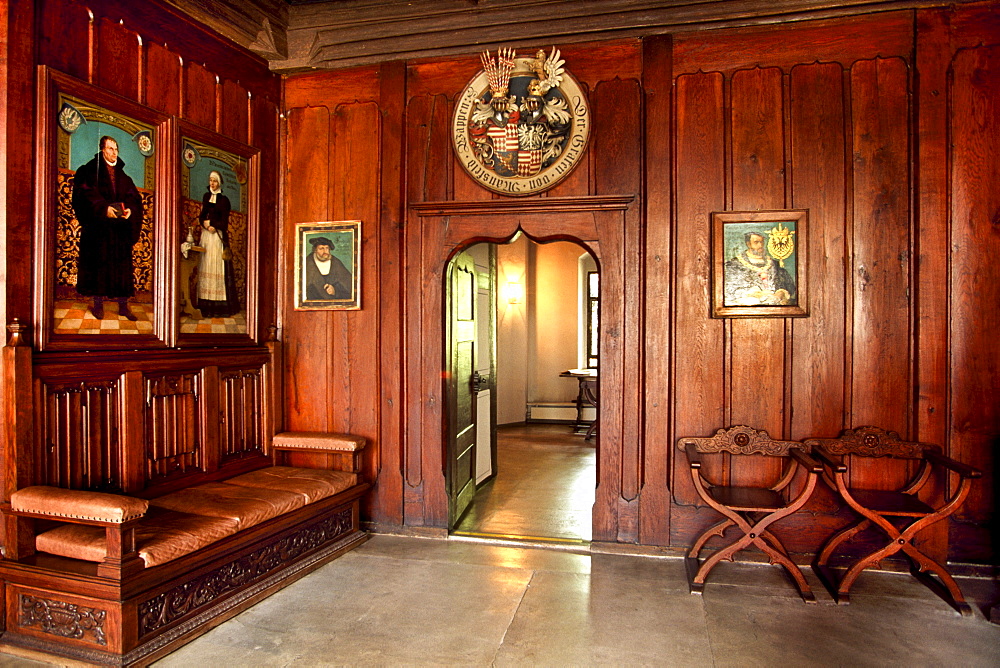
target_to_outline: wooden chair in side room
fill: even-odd
[[[702,594],[708,574],[716,564],[725,559],[732,561],[736,553],[752,545],[757,547],[769,557],[770,562],[782,565],[793,579],[806,603],[816,600],[802,573],[779,540],[769,529],[771,525],[797,511],[807,502],[816,486],[822,466],[812,459],[802,442],[772,440],[767,433],[744,426],[735,426],[728,429],[719,429],[714,436],[706,438],[686,437],[678,440],[678,448],[686,453],[694,486],[701,499],[726,518],[707,529],[698,537],[690,549],[686,559],[691,594]],[[783,459],[781,479],[769,487],[752,487],[716,484],[707,479],[703,470],[705,456],[727,453],[735,457],[766,457]],[[732,525],[740,529],[742,535],[701,562],[698,555],[711,537],[722,536]],[[793,493],[792,481],[801,470],[806,476],[798,492]]]
[[[942,454],[940,448],[933,444],[903,441],[896,432],[868,426],[844,431],[837,439],[810,439],[805,441],[824,465],[824,479],[861,518],[828,538],[815,560],[814,569],[839,604],[848,604],[850,587],[864,570],[901,551],[909,558],[913,575],[964,615],[972,615],[972,609],[965,601],[961,591],[945,567],[918,549],[913,543],[917,534],[931,525],[944,520],[959,509],[969,493],[973,479],[981,477],[981,472]],[[902,487],[890,491],[856,488],[849,481],[852,458],[882,458],[911,460],[918,463],[915,473]],[[853,562],[837,582],[829,566],[830,559],[843,543],[869,527],[876,527],[889,539],[886,544]],[[938,503],[917,497],[937,469],[959,477],[958,485]],[[939,577],[940,582],[932,577],[931,572]]]
[[[585,435],[585,440],[589,440],[594,437],[597,432],[598,426],[598,383],[596,378],[589,378],[581,381],[580,385],[581,395],[585,403],[595,409],[595,417],[593,421],[590,425]]]

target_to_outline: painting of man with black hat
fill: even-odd
[[[352,278],[350,272],[339,259],[331,253],[335,248],[334,244],[327,236],[312,237],[309,241],[313,249],[306,263],[306,299],[313,300],[350,299],[351,294],[351,286]]]
[[[358,222],[307,225],[299,231],[299,275],[300,284],[298,306],[302,308],[358,308],[357,277]]]

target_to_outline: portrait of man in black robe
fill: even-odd
[[[352,295],[353,278],[351,273],[338,258],[333,255],[334,244],[328,237],[318,237],[309,239],[314,251],[307,256],[305,263],[305,270],[306,300],[327,300],[350,299]]]
[[[98,319],[104,319],[104,300],[117,301],[119,316],[134,321],[138,318],[130,311],[127,300],[134,295],[133,245],[139,240],[143,218],[142,198],[131,178],[125,173],[123,160],[119,158],[117,141],[113,137],[105,136],[100,139],[99,151],[92,160],[77,169],[74,179],[72,201],[73,209],[80,227],[79,253],[76,290],[79,294],[93,298],[92,314]]]

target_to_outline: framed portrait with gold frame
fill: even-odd
[[[361,306],[361,259],[360,255],[361,239],[361,221],[348,221],[301,223],[296,225],[295,258],[295,310],[359,310]]]
[[[170,220],[169,204],[159,191],[169,165],[170,121],[165,115],[64,74],[39,67],[37,143],[39,155],[35,264],[37,290],[35,344],[39,350],[162,347],[169,336],[169,320],[164,318],[163,301],[169,268],[159,253],[160,239],[165,239]]]
[[[713,248],[712,259],[713,317],[799,317],[808,315],[807,247],[806,240],[808,212],[803,210],[717,212],[711,213]]]
[[[179,266],[176,311],[178,322],[178,344],[245,344],[256,340],[257,326],[258,227],[258,194],[259,152],[253,148],[181,120],[179,124],[179,206],[180,224],[174,247]]]

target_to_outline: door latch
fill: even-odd
[[[474,371],[471,378],[471,391],[474,393],[479,393],[488,387],[489,383],[489,375],[481,375],[478,371]]]

